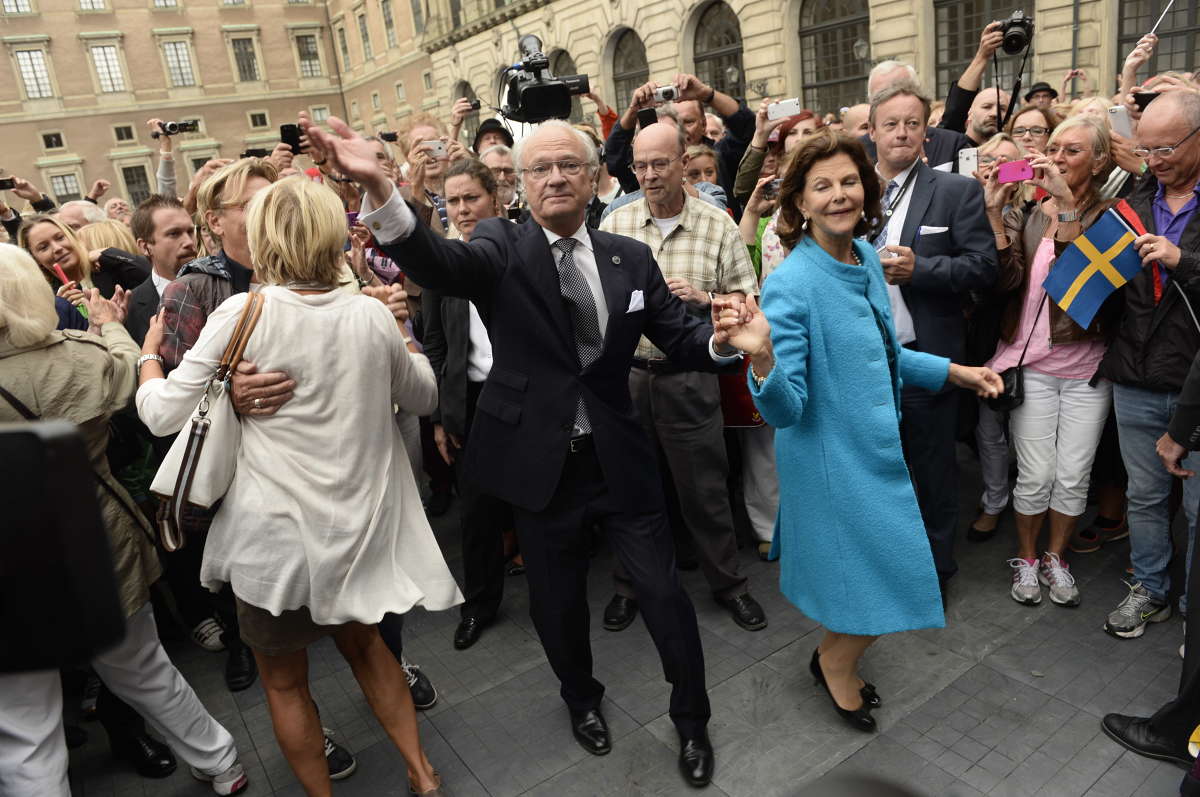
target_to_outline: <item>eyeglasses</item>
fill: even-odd
[[[1031,126],[1029,127],[1016,127],[1010,133],[1015,137],[1019,137],[1027,135],[1038,136],[1047,135],[1051,129],[1043,126]]]
[[[640,161],[633,162],[632,169],[635,174],[642,174],[646,173],[648,169],[658,174],[664,173],[674,161],[679,160],[680,155],[669,159],[656,159],[648,162]]]
[[[515,169],[510,167],[494,167],[490,169],[494,175],[498,177],[510,177],[515,175],[516,173]]]
[[[1060,152],[1064,152],[1069,156],[1076,156],[1087,151],[1085,149],[1078,147],[1063,147],[1059,145],[1051,145],[1047,147],[1046,152],[1047,156],[1052,157],[1057,156]]]
[[[978,163],[981,165],[990,165],[997,162],[1004,162],[1008,160],[1006,156],[981,155],[983,154],[977,156]]]
[[[1132,149],[1133,154],[1144,159],[1149,158],[1152,154],[1164,159],[1169,158],[1174,154],[1175,150],[1200,130],[1200,125],[1191,131],[1182,139],[1173,146],[1167,146],[1151,148],[1139,147]]]
[[[578,176],[585,166],[583,162],[572,160],[557,161],[538,163],[522,171],[535,181],[542,181],[549,178],[556,166],[562,175],[569,177]]]

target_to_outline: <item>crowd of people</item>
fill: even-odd
[[[361,137],[336,117],[320,125],[299,113],[300,149],[281,143],[267,158],[212,159],[179,192],[171,138],[158,118],[147,121],[159,144],[158,193],[133,207],[98,179],[85,199],[58,206],[27,179],[12,178],[22,209],[0,203],[0,316],[0,421],[69,419],[87,442],[127,631],[120,645],[66,669],[0,675],[0,795],[68,795],[67,749],[83,732],[63,720],[63,683],[103,725],[114,754],[148,778],[170,775],[180,758],[220,795],[248,786],[233,738],[207,710],[164,651],[158,630],[180,623],[197,646],[226,655],[225,682],[235,692],[261,679],[279,746],[309,796],[354,773],[356,758],[324,729],[308,684],[308,645],[330,636],[404,761],[412,794],[447,793],[421,745],[416,714],[438,700],[435,686],[403,653],[403,618],[412,607],[460,611],[453,647],[470,649],[501,614],[506,577],[525,574],[533,623],[560,686],[575,740],[596,756],[612,750],[592,662],[586,580],[598,533],[616,555],[603,627],[619,633],[641,614],[662,660],[686,783],[707,786],[715,766],[701,635],[677,570],[701,568],[713,600],[748,634],[769,625],[740,564],[734,514],[743,507],[760,558],[779,561],[779,590],[827,632],[811,655],[811,673],[849,726],[871,733],[886,689],[860,677],[861,656],[880,635],[943,626],[958,566],[960,441],[978,458],[984,487],[966,539],[989,544],[1011,508],[1016,539],[990,543],[1012,578],[994,582],[996,599],[1090,609],[1069,561],[1128,538],[1128,594],[1104,612],[1103,631],[1130,641],[1188,606],[1188,585],[1171,584],[1172,520],[1183,507],[1189,584],[1200,488],[1185,460],[1200,438],[1200,126],[1200,85],[1187,73],[1138,78],[1158,43],[1150,33],[1129,52],[1115,96],[1067,96],[1078,69],[1057,89],[1040,80],[1018,99],[982,81],[1004,35],[994,22],[944,102],[932,102],[913,66],[888,60],[871,69],[863,104],[776,117],[767,98],[755,109],[688,74],[674,76],[669,103],[651,80],[620,110],[593,94],[599,125],[544,121],[519,139],[498,119],[461,134],[472,103],[459,99],[448,120],[417,114],[394,137]],[[247,317],[257,319],[218,398],[236,410],[240,435],[232,483],[213,507],[185,506],[179,522],[186,544],[165,544],[156,473],[206,397]],[[1085,329],[1042,288],[1068,248],[1113,207],[1133,213],[1147,232],[1131,236],[1142,269],[1108,297]],[[1200,640],[1183,639],[1180,695],[1151,718],[1107,715],[1103,730],[1134,752],[1192,767],[1187,741],[1200,721]],[[429,526],[456,494],[463,566],[457,583]],[[1185,776],[1183,794],[1200,795],[1200,767]],[[1091,495],[1099,505],[1094,521],[1081,525]],[[1026,164],[1015,181],[1004,164]]]

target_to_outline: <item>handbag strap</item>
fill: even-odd
[[[260,317],[265,300],[264,296],[258,292],[252,292],[243,308],[230,339],[223,353],[215,375],[216,381],[225,382],[241,360],[250,337]]]
[[[22,417],[29,421],[33,421],[40,420],[40,417],[31,411],[28,407],[2,386],[0,386],[0,396],[7,400]]]
[[[1042,310],[1048,302],[1048,293],[1044,292],[1043,300],[1039,305],[1038,311],[1035,315],[1034,321],[1019,359],[1016,368],[1021,368],[1031,342],[1032,337],[1036,329]]]
[[[1176,280],[1172,280],[1172,283],[1179,293],[1185,303],[1189,313],[1198,332],[1200,332],[1200,320],[1198,320],[1191,303],[1185,292]]]

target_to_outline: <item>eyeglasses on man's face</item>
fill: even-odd
[[[632,168],[635,174],[645,174],[648,170],[652,170],[655,174],[662,174],[669,168],[672,163],[679,159],[680,156],[668,159],[664,158],[655,159],[648,161],[633,161]]]
[[[1181,139],[1175,145],[1150,148],[1142,147],[1134,148],[1132,151],[1135,156],[1145,159],[1153,155],[1163,159],[1170,158],[1180,146],[1193,136],[1200,130],[1200,126],[1198,126]]]
[[[562,175],[569,177],[578,176],[586,165],[577,159],[536,163],[523,170],[523,174],[534,181],[542,181],[548,179],[556,167]]]
[[[1047,135],[1050,131],[1049,127],[1041,126],[1031,126],[1027,127],[1017,127],[1012,130],[1013,137],[1021,137],[1026,135],[1039,136]]]

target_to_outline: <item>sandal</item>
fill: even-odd
[[[435,769],[432,774],[437,785],[432,789],[425,791],[418,792],[415,788],[411,780],[408,781],[408,788],[409,794],[413,797],[447,797],[448,793],[442,791],[442,781],[439,773]]]

